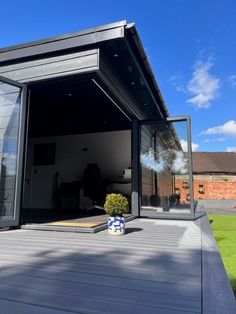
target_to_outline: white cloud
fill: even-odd
[[[231,75],[229,78],[229,82],[230,82],[232,87],[235,88],[236,86],[236,75]]]
[[[172,151],[175,152],[175,157],[172,163],[171,169],[172,171],[173,172],[177,174],[178,173],[183,174],[187,173],[187,161],[184,157],[184,153],[182,151],[178,151],[174,150]]]
[[[187,172],[187,161],[185,157],[183,152],[172,149],[166,149],[160,148],[159,151],[154,152],[151,148],[149,151],[145,153],[141,154],[141,163],[143,167],[147,168],[156,172],[156,173],[160,173],[171,169],[172,172],[182,174],[186,174]]]
[[[205,131],[201,132],[201,134],[215,135],[216,134],[224,134],[222,135],[227,136],[236,137],[236,121],[234,120],[229,120],[229,121],[221,125],[210,128],[209,128]]]
[[[2,163],[5,167],[6,174],[9,175],[15,175],[16,173],[16,155],[13,153],[3,153],[3,159]]]
[[[181,82],[182,78],[182,75],[178,74],[177,75],[173,75],[169,77],[167,81],[171,83],[175,88],[177,92],[181,92],[185,93],[187,92],[185,87],[184,86]]]
[[[213,63],[209,61],[203,62],[205,61],[197,61],[194,66],[194,69],[191,80],[189,82],[187,88],[188,92],[193,96],[186,101],[197,108],[202,108],[206,109],[210,107],[212,101],[217,97],[220,86],[220,80],[209,72],[213,65]]]
[[[236,152],[236,146],[230,146],[232,147],[227,147],[226,151],[229,152]]]
[[[182,84],[179,84],[175,86],[177,92],[179,92],[186,93],[186,89],[185,88]]]
[[[166,163],[162,157],[161,156],[158,160],[156,159],[154,151],[151,148],[147,153],[141,154],[141,163],[144,167],[154,171],[158,173],[163,172],[166,166]]]
[[[186,140],[182,139],[180,141],[183,151],[186,152],[188,151],[187,142]],[[193,152],[198,150],[199,146],[199,144],[195,143],[192,142],[192,150]]]
[[[195,143],[192,142],[192,150],[193,152],[198,150],[199,146],[199,144]]]
[[[168,82],[175,82],[175,81],[180,79],[181,77],[181,75],[177,74],[179,75],[172,75],[168,78]]]
[[[224,137],[218,137],[220,138],[210,139],[208,138],[203,141],[203,143],[214,142],[222,142],[226,140],[226,138]]]
[[[224,137],[219,137],[221,138],[217,138],[212,141],[216,142],[222,142],[226,140],[226,138]]]

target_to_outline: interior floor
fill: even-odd
[[[52,221],[40,223],[32,223],[22,224],[21,227],[23,229],[33,230],[52,231],[72,232],[87,233],[95,233],[105,229],[107,229],[107,215],[106,214],[102,215],[95,215],[88,217],[81,217],[72,219],[68,219]],[[125,214],[124,217],[126,222],[127,222],[136,218],[130,214]]]
[[[43,209],[32,210],[32,208],[23,208],[22,211],[21,222],[25,224],[30,223],[47,223],[64,220],[69,220],[81,218],[87,218],[97,216],[102,216],[106,215],[105,211],[101,208],[97,208],[95,207],[89,210],[85,209],[79,208],[75,210],[69,208],[61,209],[47,209],[43,208]]]

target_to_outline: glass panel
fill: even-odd
[[[21,94],[22,88],[0,81],[0,220],[6,220],[10,218],[14,218],[14,205],[15,195],[16,177],[16,173],[18,150],[18,144],[19,122],[20,116]]]
[[[140,158],[141,164],[141,216],[147,216],[170,215],[176,216],[181,215],[185,216],[191,214],[190,197],[190,182],[189,169],[187,125],[186,121],[170,122],[165,121],[141,126],[141,154]]]

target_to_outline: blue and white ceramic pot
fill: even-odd
[[[123,217],[109,217],[108,220],[108,233],[112,235],[123,235],[125,232],[125,221]]]

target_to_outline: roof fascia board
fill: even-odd
[[[83,74],[88,73],[95,72],[99,70],[99,49],[92,49],[90,50],[83,51],[57,56],[51,56],[48,58],[43,58],[29,61],[25,61],[3,66],[0,66],[0,74],[4,77],[15,80],[19,82],[29,83],[37,81],[41,81],[47,79],[73,75],[78,74]]]
[[[99,27],[92,28],[84,31],[78,32],[62,35],[52,38],[47,39],[14,46],[0,49],[0,62],[8,62],[23,58],[29,58],[35,56],[72,48],[77,48],[88,45],[94,44],[105,41],[118,38],[124,38],[124,27],[127,23],[124,21],[115,23],[109,24]]]

